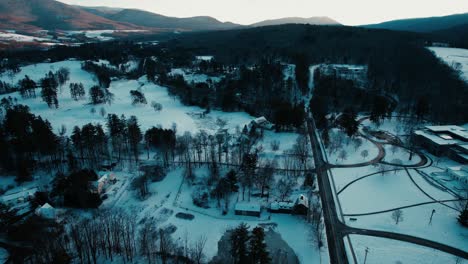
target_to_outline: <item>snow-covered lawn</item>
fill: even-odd
[[[262,150],[259,154],[259,157],[263,159],[269,159],[271,160],[276,159],[279,168],[284,165],[281,159],[284,155],[284,151],[292,150],[297,141],[299,134],[290,132],[277,132],[265,130],[263,134],[263,137],[259,139],[253,147]],[[278,143],[278,149],[276,150],[271,146],[275,144]],[[313,160],[309,158],[308,164],[312,164]],[[310,150],[308,155],[311,155]]]
[[[382,176],[381,174],[376,174],[358,181],[354,183],[342,192],[339,196],[344,213],[353,214],[362,213],[366,213],[383,210],[424,202],[430,201],[430,199],[418,190],[409,178],[405,171],[397,171],[396,173],[392,172],[388,172]]]
[[[400,241],[383,238],[359,235],[350,235],[350,236],[357,259],[359,263],[364,263],[366,248],[368,251],[366,263],[391,264],[422,264],[438,264],[443,263],[447,264],[452,263],[462,264],[466,263],[466,260],[461,259],[456,263],[457,257],[434,249]],[[348,256],[350,263],[354,262],[353,261],[352,257]]]
[[[421,160],[421,158],[417,153],[413,153],[411,160],[408,158],[410,158],[410,154],[409,150],[406,149],[401,147],[395,146],[397,145],[384,144],[385,152],[385,156],[383,160],[383,161],[398,165],[398,164],[405,165],[414,165],[418,164]]]
[[[335,168],[331,169],[331,170],[333,177],[337,190],[338,191],[345,187],[346,185],[355,180],[364,176],[375,173],[379,173],[379,168],[371,165],[370,166],[350,168]],[[399,168],[392,167],[388,167],[391,169],[397,169]],[[393,174],[393,172],[388,172],[389,174]],[[369,176],[372,177],[376,177],[374,176]]]
[[[468,229],[462,226],[457,222],[458,212],[441,204],[435,203],[402,209],[402,219],[397,225],[395,221],[392,217],[392,212],[378,214],[365,216],[353,216],[357,221],[347,221],[347,224],[353,227],[380,230],[406,234],[423,238],[449,245],[464,250],[468,250]],[[433,210],[435,210],[431,224],[428,223]],[[450,202],[446,205],[455,206],[455,203]]]
[[[432,197],[437,200],[441,200],[458,199],[454,195],[438,188],[428,182],[428,181],[424,179],[422,175],[421,175],[414,170],[409,170],[409,172],[416,183],[417,185]]]
[[[58,70],[62,67],[68,68],[70,71],[70,78],[69,82],[64,86],[64,90],[68,90],[68,83],[77,83],[81,82],[85,87],[85,89],[89,89],[93,85],[97,84],[96,78],[91,74],[81,69],[81,61],[71,60],[62,61],[51,63],[42,63],[34,64],[26,66],[20,68],[20,72],[14,75],[6,73],[0,75],[0,80],[12,84],[16,84],[28,74],[29,78],[37,82],[42,78],[50,71],[54,72]],[[38,89],[37,94],[40,95],[40,91]],[[13,95],[18,97],[19,100],[21,98],[17,95]]]
[[[460,71],[463,78],[468,82],[468,50],[466,49],[455,48],[437,47],[429,47],[428,49],[432,51],[439,58],[444,61],[447,65]]]
[[[339,129],[332,129],[330,132],[330,143],[327,152],[328,159],[332,164],[343,165],[353,164],[366,162],[378,157],[379,151],[375,144],[365,138],[358,136],[352,139],[350,138]],[[361,155],[364,151],[368,155]]]

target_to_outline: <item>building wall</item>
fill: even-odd
[[[235,214],[237,215],[241,215],[250,216],[260,217],[260,212],[249,211],[235,210]]]

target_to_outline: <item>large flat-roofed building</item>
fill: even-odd
[[[446,125],[444,126],[427,126],[420,130],[416,130],[414,133],[414,138],[415,144],[422,147],[434,155],[439,156],[446,156],[456,161],[464,164],[468,163],[468,130],[462,127],[453,125]]]

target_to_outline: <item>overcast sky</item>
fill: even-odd
[[[301,17],[328,16],[346,25],[357,25],[375,23],[394,19],[445,15],[468,12],[468,0],[59,0],[66,3],[93,6],[105,6],[135,8],[142,9],[169,16],[184,17],[204,15],[211,16],[223,21],[229,21],[241,24],[248,24],[267,19],[295,16]]]

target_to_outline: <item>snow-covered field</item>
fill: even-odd
[[[96,39],[102,41],[108,41],[113,39],[115,38],[108,36],[104,36],[107,35],[117,33],[131,33],[144,32],[147,30],[82,30],[80,31],[67,31],[65,32],[69,35],[82,34],[84,33],[87,38]]]
[[[396,146],[397,145],[384,144],[385,154],[384,161],[387,162],[398,165],[415,165],[421,162],[421,158],[417,153],[413,153],[411,160],[409,159],[411,155],[410,156],[410,151],[404,148]]]
[[[429,201],[429,199],[416,188],[411,181],[405,171],[397,171],[397,173],[389,172],[383,175],[377,174],[371,176],[355,182],[342,192],[339,196],[345,214],[368,213],[376,211],[385,210],[408,205]]]
[[[4,32],[0,32],[0,41],[7,41],[26,42],[34,42],[38,41],[45,42],[49,42],[52,40],[45,38],[35,37],[31,36],[14,33]]]
[[[446,63],[453,68],[460,70],[462,77],[468,82],[468,50],[466,49],[455,48],[439,47],[429,47],[428,49],[432,51],[435,55]]]
[[[327,155],[330,163],[335,164],[341,165],[352,164],[360,163],[369,161],[377,157],[379,153],[379,151],[375,144],[365,138],[358,136],[356,138],[352,139],[345,135],[345,133],[338,129],[332,129],[330,132],[330,145],[327,151]],[[362,153],[366,152],[367,154],[363,156]]]
[[[18,98],[20,103],[27,105],[31,108],[31,112],[49,120],[56,132],[64,124],[69,133],[75,125],[83,125],[91,122],[96,123],[104,123],[106,115],[104,117],[99,114],[102,107],[107,114],[113,113],[127,116],[136,115],[143,131],[158,124],[165,128],[170,128],[173,123],[177,123],[177,131],[181,134],[187,131],[194,132],[203,129],[211,133],[215,132],[218,128],[215,123],[218,117],[227,121],[227,128],[233,133],[238,125],[241,128],[255,118],[243,112],[234,112],[228,113],[214,110],[203,118],[199,118],[191,114],[205,111],[198,107],[191,107],[183,105],[180,101],[168,94],[167,89],[149,82],[143,77],[138,80],[120,80],[112,82],[109,91],[113,93],[115,98],[111,105],[90,105],[88,100],[75,101],[71,98],[68,86],[69,83],[80,82],[84,84],[86,90],[97,83],[93,75],[81,69],[81,61],[64,61],[53,63],[44,63],[22,67],[18,74],[11,76],[7,74],[0,76],[0,80],[10,83],[16,83],[26,75],[36,81],[43,77],[49,70],[55,71],[62,67],[70,68],[70,81],[66,83],[58,97],[59,103],[59,109],[50,109],[40,97],[40,90],[36,91],[38,98],[21,99],[19,93],[15,93],[1,96],[0,98],[11,96]],[[148,104],[139,106],[132,106],[129,92],[140,88],[145,94]],[[160,112],[156,112],[149,103],[153,101],[162,104],[163,108]],[[96,113],[90,112],[94,107]]]
[[[442,263],[447,264],[451,263],[462,264],[468,263],[462,259],[457,260],[455,256],[443,252],[413,244],[390,239],[366,236],[358,235],[350,235],[351,240],[359,263],[364,263],[366,249],[368,250],[366,263],[391,264],[440,264]],[[348,257],[351,263],[353,259]]]

